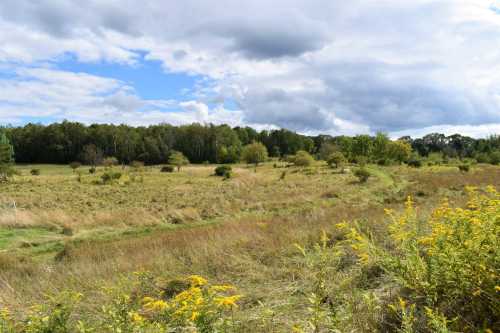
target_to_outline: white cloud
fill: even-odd
[[[181,3],[149,0],[137,1],[42,1],[30,2],[5,0],[0,3],[0,62],[16,63],[16,79],[2,79],[0,95],[2,120],[31,115],[35,112],[79,120],[106,122],[120,119],[134,124],[163,121],[174,123],[225,121],[265,126],[282,126],[308,133],[347,133],[385,131],[393,133],[421,133],[422,129],[459,129],[480,137],[500,123],[500,13],[497,0],[424,0],[410,1],[392,0],[376,1],[366,0],[340,1],[302,0],[253,1],[249,2],[231,1],[186,0]],[[165,71],[198,74],[211,78],[195,89],[196,100],[185,102],[144,100],[129,86],[116,80],[37,68],[41,62],[73,53],[82,62],[115,62],[132,65],[140,61],[138,50],[146,53],[145,59],[161,61]],[[207,107],[228,100],[238,104],[238,111]]]

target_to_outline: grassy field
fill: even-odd
[[[278,163],[268,163],[255,169],[244,165],[233,165],[234,177],[226,180],[213,175],[214,165],[188,166],[175,173],[161,173],[159,167],[145,167],[138,170],[118,167],[113,169],[124,174],[118,183],[104,185],[99,183],[103,168],[90,175],[83,166],[79,175],[66,166],[46,165],[17,166],[21,174],[0,187],[0,304],[21,313],[32,303],[43,302],[44,295],[66,290],[79,291],[85,295],[77,315],[82,318],[95,316],[106,297],[102,288],[116,285],[138,271],[152,272],[159,284],[191,274],[198,274],[218,283],[232,283],[243,296],[236,318],[239,332],[289,332],[295,327],[303,327],[308,320],[310,303],[308,296],[313,278],[307,259],[296,247],[310,248],[319,241],[323,230],[331,241],[342,238],[335,224],[345,221],[358,224],[375,238],[383,238],[387,231],[387,219],[384,208],[402,211],[408,196],[412,196],[421,215],[425,217],[446,198],[453,205],[463,205],[466,200],[465,186],[500,186],[500,167],[476,164],[469,173],[463,173],[453,166],[435,166],[416,169],[403,166],[367,166],[372,175],[366,183],[359,183],[350,171],[342,173],[319,162],[308,168],[287,167]],[[369,331],[373,328],[364,303],[355,310],[361,315],[349,321],[354,331]],[[330,275],[331,288],[337,288],[335,279],[340,279],[338,274],[351,274],[348,258],[340,270]],[[386,294],[390,286],[369,279],[372,288]],[[32,168],[40,169],[40,176],[29,174]]]

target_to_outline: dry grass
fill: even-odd
[[[265,306],[276,312],[275,325],[270,331],[287,331],[296,319],[305,315],[304,295],[307,282],[301,259],[293,244],[298,243],[308,245],[317,242],[321,230],[327,230],[332,240],[340,237],[333,226],[336,222],[358,220],[377,237],[385,237],[384,207],[400,209],[404,203],[399,198],[410,194],[415,195],[422,210],[427,211],[434,207],[444,195],[461,201],[464,185],[500,185],[500,168],[481,166],[466,175],[450,169],[438,172],[427,168],[416,170],[401,167],[377,168],[378,175],[362,185],[355,183],[353,175],[336,173],[321,166],[314,167],[314,172],[289,172],[285,180],[278,180],[282,170],[264,166],[257,171],[242,166],[234,168],[237,177],[227,182],[211,175],[214,167],[191,167],[180,173],[162,175],[156,168],[143,173],[144,181],[124,186],[91,185],[92,176],[87,176],[83,183],[76,182],[71,173],[61,174],[47,168],[38,178],[25,176],[8,185],[3,195],[19,202],[16,225],[5,215],[0,215],[1,228],[60,228],[64,226],[74,229],[76,234],[69,237],[56,233],[62,248],[36,256],[10,244],[0,255],[0,304],[20,309],[48,292],[64,289],[84,291],[87,296],[84,306],[90,314],[102,301],[101,287],[116,283],[122,276],[138,270],[149,270],[164,280],[194,273],[208,277],[218,282],[232,282],[246,295],[241,314],[250,323],[259,318]],[[418,190],[426,194],[418,197]],[[86,208],[82,211],[81,200]]]

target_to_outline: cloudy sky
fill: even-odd
[[[406,134],[419,136],[430,132],[461,133],[478,137],[500,132],[500,1],[486,0],[247,0],[203,0],[164,1],[159,0],[1,0],[0,5],[0,124],[20,125],[29,122],[48,123],[65,119],[91,123],[124,123],[142,125],[164,122],[179,124],[195,122],[253,126],[257,128],[287,128],[303,133],[353,134],[383,131],[395,136]]]

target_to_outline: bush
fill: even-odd
[[[362,168],[367,164],[367,160],[368,161],[366,156],[356,156],[354,160],[354,162],[360,166]]]
[[[106,171],[101,177],[102,182],[105,184],[113,182],[118,180],[122,177],[122,173],[120,172],[110,171]]]
[[[94,174],[96,172],[96,168],[95,167],[91,167],[90,169],[89,167],[89,174]]]
[[[170,173],[174,172],[175,169],[174,166],[170,165],[165,165],[167,166],[163,166],[160,170],[161,172]]]
[[[137,170],[138,169],[140,169],[144,167],[144,162],[140,161],[132,161],[130,164],[131,167]]]
[[[340,152],[334,152],[328,156],[327,161],[328,165],[331,167],[337,168],[343,165],[347,161],[344,155]]]
[[[73,171],[73,172],[81,166],[81,163],[76,161],[75,162],[71,162],[69,165],[70,167]]]
[[[460,164],[462,165],[458,165],[458,169],[462,172],[469,172],[470,168],[470,165],[468,164]]]
[[[416,168],[420,168],[422,165],[422,161],[419,159],[410,159],[407,163],[408,166]]]
[[[358,181],[362,183],[366,182],[371,175],[369,171],[364,168],[359,168],[354,171],[354,175],[360,180]]]
[[[490,163],[490,156],[486,153],[477,153],[475,156],[476,161],[479,163]]]
[[[405,213],[396,217],[392,211],[387,211],[392,221],[389,227],[390,243],[377,244],[372,237],[357,227],[351,229],[347,236],[351,246],[358,256],[360,265],[380,265],[401,291],[399,304],[392,309],[401,315],[403,311],[411,311],[414,319],[407,322],[408,327],[414,329],[423,323],[413,322],[417,318],[422,318],[430,329],[435,327],[438,316],[447,329],[439,330],[419,330],[417,331],[450,332],[461,331],[466,326],[470,332],[486,332],[500,322],[500,309],[498,305],[498,295],[500,291],[498,280],[498,273],[500,269],[500,225],[497,220],[500,215],[500,194],[493,187],[489,187],[484,195],[472,188],[468,188],[469,200],[465,208],[451,208],[447,202],[438,207],[426,222],[418,217],[412,201],[408,199]]]
[[[41,170],[37,168],[32,169],[30,171],[31,175],[36,176],[40,175],[41,174]]]
[[[215,175],[218,176],[229,178],[231,177],[232,169],[232,167],[228,165],[223,165],[216,167],[214,171]]]
[[[500,164],[500,151],[495,151],[491,153],[490,152],[489,159],[491,164],[496,165]]]
[[[115,157],[110,156],[103,159],[102,164],[106,167],[108,168],[111,167],[118,165],[118,159]]]
[[[308,152],[304,151],[298,151],[295,156],[294,158],[294,162],[293,162],[296,166],[300,166],[304,167],[305,166],[309,166],[313,164],[314,163],[314,159]]]

